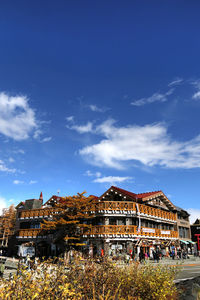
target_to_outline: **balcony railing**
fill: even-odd
[[[135,202],[112,201],[101,201],[91,205],[88,209],[88,211],[91,211],[95,213],[104,213],[108,212],[115,213],[125,213],[127,214],[136,213],[137,210]],[[139,213],[145,216],[164,219],[164,220],[177,221],[177,217],[175,213],[164,211],[160,209],[151,207],[143,204],[138,204]],[[63,210],[61,209],[57,207],[58,208],[47,208],[39,209],[27,210],[21,211],[19,217],[21,219],[36,218],[42,218],[51,216],[59,213]]]
[[[146,205],[140,204],[138,204],[140,213],[143,214],[149,215],[159,218],[167,219],[169,220],[176,221],[177,219],[177,217],[175,213],[173,213],[161,210],[161,209],[154,208]]]
[[[90,205],[92,206],[88,209],[91,211],[98,212],[112,211],[113,212],[124,212],[128,213],[135,212],[135,214],[137,210],[135,202],[114,201],[103,201]],[[143,204],[138,204],[138,206],[140,214],[141,214],[157,218],[160,218],[172,221],[176,221],[177,217],[175,213],[164,211],[160,209],[151,207]]]
[[[19,217],[20,219],[33,218],[42,218],[51,216],[59,213],[60,211],[61,213],[61,209],[59,208],[46,208],[42,209],[37,209],[27,210],[21,211]]]
[[[21,238],[35,238],[39,236],[40,236],[41,230],[42,229],[22,229],[18,231],[17,236]]]
[[[88,230],[88,231],[84,234],[89,236],[108,235],[129,235],[140,236],[164,238],[178,238],[178,232],[176,231],[159,229],[157,228],[149,228],[143,227],[139,230],[137,226],[133,225],[97,225],[99,226],[94,226],[89,229]]]
[[[93,226],[86,231],[88,232],[84,232],[84,235],[90,236],[92,235],[97,236],[116,235],[132,235],[137,237],[142,236],[156,238],[154,237],[161,238],[178,238],[178,232],[176,231],[159,229],[157,228],[152,228],[142,227],[139,231],[137,226],[133,225],[100,225],[96,226]],[[21,238],[37,238],[35,237],[43,236],[42,231],[41,229],[22,229],[18,231],[17,236]]]

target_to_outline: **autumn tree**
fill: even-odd
[[[86,231],[88,231],[91,226],[87,220],[94,218],[94,213],[93,213],[97,197],[92,196],[86,197],[85,192],[76,194],[75,196],[68,196],[60,199],[58,203],[54,206],[59,209],[59,213],[52,216],[52,220],[44,220],[41,226],[42,230],[50,234],[53,234],[54,238],[54,242],[59,240],[63,240],[66,242],[66,246],[70,247],[71,246],[78,246],[82,245],[82,237]]]
[[[8,245],[9,238],[14,234],[15,223],[16,217],[16,212],[13,204],[8,208],[4,208],[0,217],[0,246],[3,247],[7,247]]]

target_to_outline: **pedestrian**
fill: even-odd
[[[141,263],[145,260],[145,256],[143,250],[144,249],[140,249],[139,258],[139,262]]]
[[[31,255],[27,254],[26,259],[26,264],[29,270],[30,270],[30,256]]]
[[[175,258],[175,251],[176,250],[172,249],[171,254],[173,261]]]
[[[157,248],[155,252],[156,254],[155,253],[155,258],[157,262],[158,264],[159,262],[160,256],[160,252]]]

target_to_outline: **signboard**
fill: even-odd
[[[166,235],[170,235],[170,231],[161,231],[161,234]]]
[[[142,231],[148,233],[155,233],[155,229],[149,228],[143,228]]]
[[[18,256],[26,257],[28,255],[31,257],[35,256],[35,248],[33,247],[29,247],[21,245],[20,245],[18,249]]]

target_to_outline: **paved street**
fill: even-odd
[[[200,257],[196,258],[192,256],[188,259],[184,260],[178,260],[164,259],[159,262],[162,264],[175,265],[173,266],[179,265],[180,267],[180,272],[177,277],[176,281],[184,280],[193,278],[194,277],[200,276]],[[158,264],[153,262],[151,263],[156,266]]]
[[[200,263],[196,264],[190,264],[186,265],[186,264],[182,266],[182,269],[180,273],[177,277],[178,280],[183,279],[190,279],[197,276],[200,276]]]

